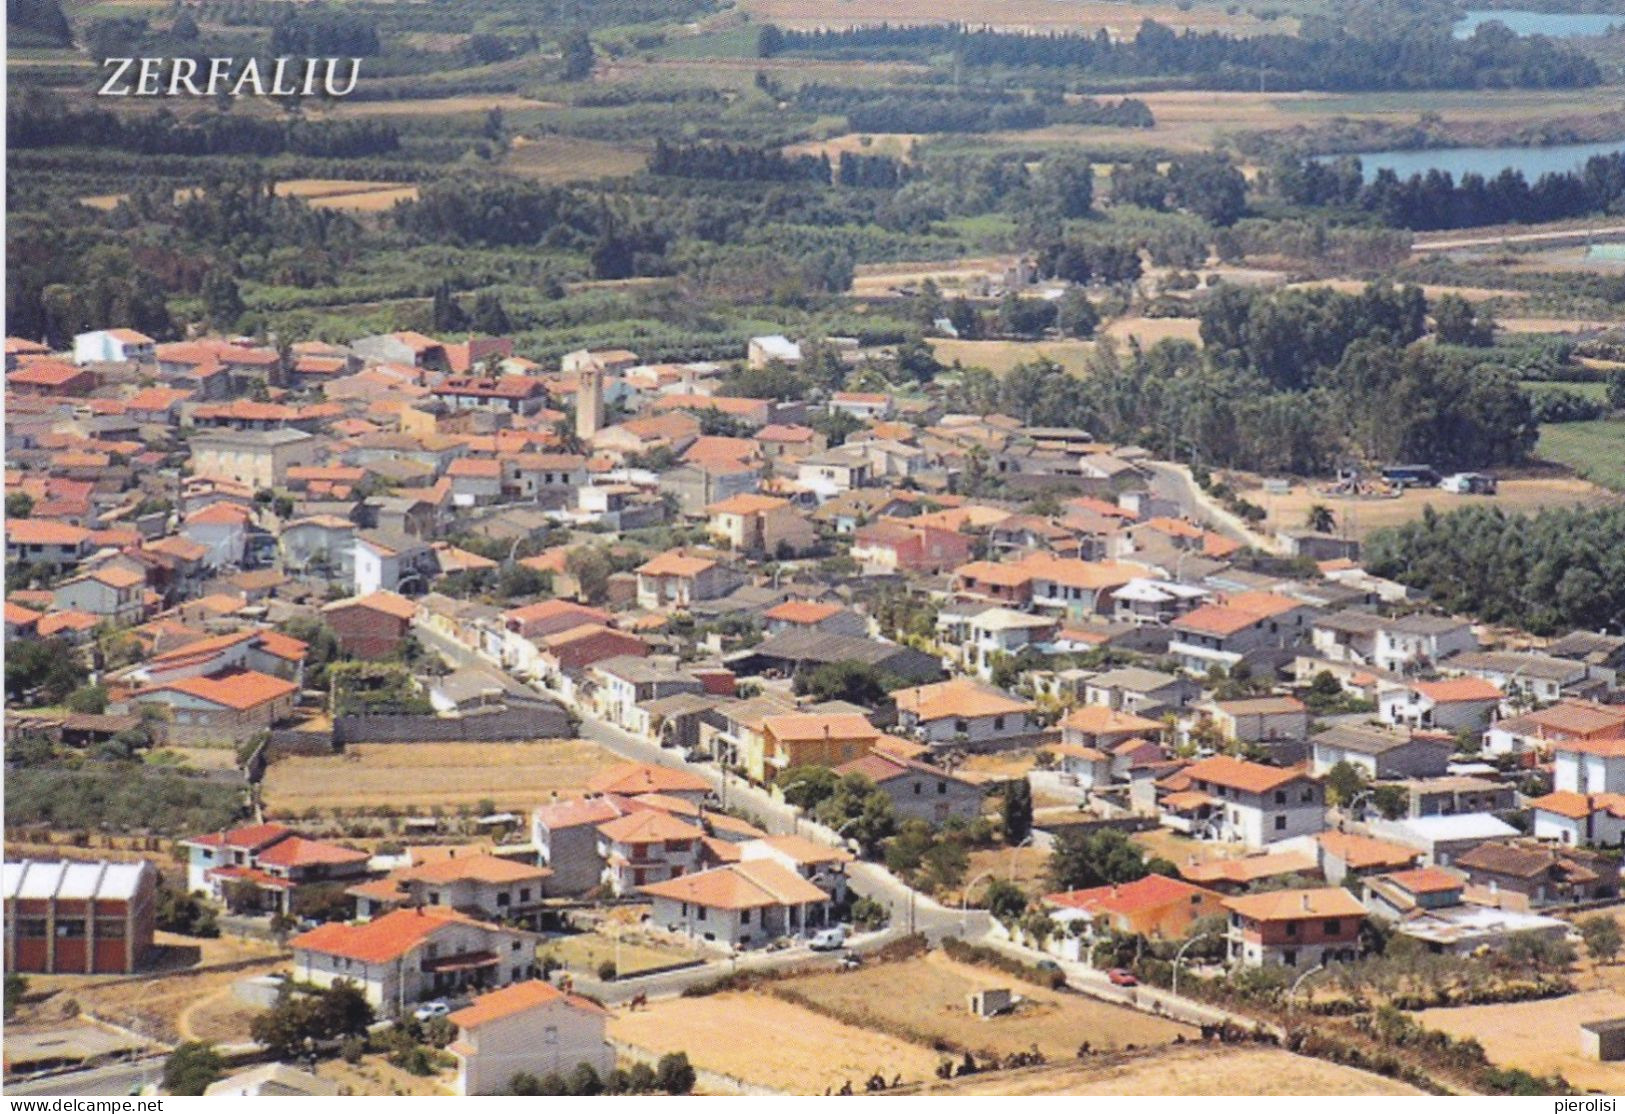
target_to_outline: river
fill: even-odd
[[[1501,22],[1510,30],[1519,35],[1541,34],[1553,38],[1566,38],[1604,35],[1613,26],[1625,27],[1625,14],[1611,13],[1551,13],[1526,10],[1470,10],[1454,25],[1453,34],[1458,40],[1470,37],[1480,25],[1489,22]]]
[[[1392,168],[1401,180],[1436,169],[1448,171],[1458,182],[1464,172],[1474,172],[1491,179],[1508,166],[1520,170],[1531,184],[1544,173],[1576,170],[1590,157],[1625,151],[1625,140],[1610,141],[1537,146],[1458,147],[1353,153],[1361,160],[1364,179],[1370,181],[1380,169]],[[1320,161],[1333,161],[1340,156],[1323,156]]]

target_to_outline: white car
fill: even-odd
[[[846,942],[846,930],[843,925],[824,929],[812,936],[808,943],[809,949],[817,951],[829,951],[838,950],[844,947]]]
[[[414,1011],[414,1018],[420,1022],[426,1022],[448,1016],[451,1011],[449,1004],[441,1000],[424,1003]]]

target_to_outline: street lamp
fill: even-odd
[[[1287,994],[1287,1000],[1289,1004],[1296,995],[1301,984],[1311,976],[1325,969],[1325,963],[1320,963],[1301,974],[1293,983]]]
[[[993,872],[989,870],[981,872],[970,880],[962,890],[961,915],[962,913],[961,936],[968,930],[968,894],[979,880],[992,877]]]
[[[1016,868],[1016,855],[1019,849],[1031,843],[1034,837],[1034,833],[1029,831],[1028,835],[1010,849],[1010,853],[1009,880],[1013,882]]]
[[[1217,931],[1208,931],[1199,934],[1189,939],[1178,949],[1173,963],[1171,992],[1173,996],[1178,997],[1178,986],[1180,969],[1186,951],[1194,944],[1204,939],[1218,935]]]

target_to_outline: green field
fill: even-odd
[[[1565,390],[1589,399],[1600,401],[1607,400],[1607,384],[1603,382],[1577,381],[1545,381],[1525,380],[1520,385],[1533,396],[1560,390]]]
[[[1569,466],[1579,476],[1616,491],[1625,491],[1625,420],[1600,420],[1596,421],[1542,425],[1536,452],[1540,457]]]

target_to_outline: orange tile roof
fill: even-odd
[[[63,631],[85,631],[93,629],[100,621],[97,616],[77,610],[65,610],[47,613],[36,623],[36,632],[42,637],[50,637]]]
[[[1436,703],[1499,701],[1503,694],[1500,689],[1489,681],[1476,677],[1462,677],[1449,680],[1428,682],[1424,681],[1414,682],[1411,687],[1419,694]]]
[[[929,721],[950,717],[984,717],[1030,711],[1034,706],[1029,702],[1016,699],[1001,690],[961,677],[938,683],[900,690],[892,694],[898,710],[913,712],[920,720]]]
[[[27,608],[7,600],[4,605],[4,619],[7,624],[18,625],[24,625],[37,622],[44,613]]]
[[[388,590],[379,590],[363,596],[340,600],[324,605],[323,611],[339,610],[350,607],[360,607],[390,615],[396,618],[409,621],[416,616],[416,605],[406,598]]]
[[[23,519],[12,518],[6,522],[7,541],[19,545],[76,545],[89,540],[91,531],[83,528],[53,521],[27,518]]]
[[[448,1020],[462,1029],[468,1030],[540,1007],[562,1002],[575,1008],[607,1016],[607,1011],[601,1006],[579,995],[569,994],[542,980],[530,980],[513,984],[480,996],[469,1006],[449,1015]]]
[[[1555,813],[1571,819],[1582,820],[1598,812],[1605,812],[1615,816],[1625,815],[1625,794],[1615,793],[1585,794],[1569,791],[1557,791],[1528,801],[1528,806],[1533,810]]]
[[[706,907],[736,910],[795,904],[825,903],[830,899],[825,892],[777,862],[751,859],[641,887],[641,892],[654,896]]]
[[[1325,887],[1316,889],[1287,890],[1248,895],[1225,899],[1224,906],[1245,919],[1264,922],[1276,922],[1333,917],[1364,917],[1365,909],[1354,895],[1341,887]]]
[[[188,514],[185,519],[186,524],[204,524],[243,525],[252,518],[251,511],[232,502],[220,501]]]
[[[659,843],[669,841],[687,841],[700,838],[704,833],[701,829],[658,809],[642,809],[599,825],[598,830],[604,837],[616,843],[631,844]]]
[[[803,713],[793,713],[766,717],[762,722],[763,731],[780,741],[815,741],[825,739],[850,740],[869,740],[877,738],[881,734],[864,715],[853,713],[829,714]]]
[[[281,841],[257,856],[258,864],[291,868],[318,865],[349,865],[366,862],[371,858],[367,852],[293,835]]]
[[[1062,722],[1062,727],[1093,735],[1104,734],[1131,733],[1138,735],[1148,732],[1159,733],[1165,729],[1163,723],[1101,705],[1084,705],[1073,710]]]
[[[181,661],[209,657],[223,650],[249,640],[255,636],[255,631],[237,631],[230,633],[203,638],[155,655],[151,658],[151,664],[169,665]]]
[[[1410,893],[1415,894],[1450,892],[1464,888],[1464,880],[1438,867],[1425,867],[1382,875],[1385,880],[1395,883]]]
[[[637,572],[644,575],[657,576],[694,576],[716,566],[717,562],[713,559],[685,555],[678,551],[666,551],[638,567]]]
[[[627,763],[602,772],[589,779],[585,788],[592,793],[632,796],[644,793],[709,792],[710,784],[699,776],[684,770],[641,763]]]
[[[1224,755],[1217,755],[1197,762],[1182,772],[1194,781],[1201,781],[1253,793],[1264,793],[1283,785],[1306,777],[1302,770],[1272,767]]]
[[[238,710],[247,710],[287,696],[297,691],[298,686],[294,682],[250,670],[224,674],[184,678],[147,687],[138,691],[137,695],[166,691],[179,692],[208,702]]]
[[[369,964],[387,963],[405,956],[439,930],[453,923],[493,930],[500,927],[479,921],[445,907],[430,906],[393,911],[364,924],[329,923],[295,937],[289,943],[290,948],[338,956]]]
[[[1413,848],[1386,840],[1344,832],[1326,831],[1314,837],[1317,843],[1327,852],[1344,861],[1350,869],[1365,870],[1374,867],[1403,867],[1413,864],[1420,853]]]
[[[419,881],[441,884],[464,880],[490,884],[501,884],[544,879],[553,873],[549,868],[527,865],[486,853],[468,855],[453,855],[396,872],[391,876],[403,881]]]
[[[1018,564],[1035,578],[1049,580],[1062,585],[1092,590],[1120,587],[1128,582],[1151,575],[1145,566],[1115,561],[1090,562],[1072,558],[1060,558],[1044,552],[1035,552],[1024,557]]]
[[[1216,894],[1197,886],[1158,874],[1150,874],[1136,881],[1081,890],[1048,894],[1043,897],[1045,904],[1097,913],[1115,913],[1129,915],[1162,908],[1175,903],[1188,903],[1204,897],[1218,898]]]
[[[816,624],[840,613],[843,609],[840,605],[831,603],[821,603],[807,600],[787,600],[764,612],[763,618],[774,621],[781,621],[802,624]]]
[[[1071,744],[1061,744],[1046,748],[1058,756],[1076,758],[1089,762],[1101,762],[1110,761],[1109,755],[1095,748]]]
[[[985,561],[975,561],[954,569],[954,575],[961,580],[974,580],[978,582],[996,586],[1013,588],[1028,584],[1034,579],[1033,573],[1019,565],[1008,565]]]
[[[744,515],[761,513],[789,506],[789,501],[778,497],[749,493],[740,493],[722,501],[708,505],[705,509],[707,513],[712,515],[723,514]]]

